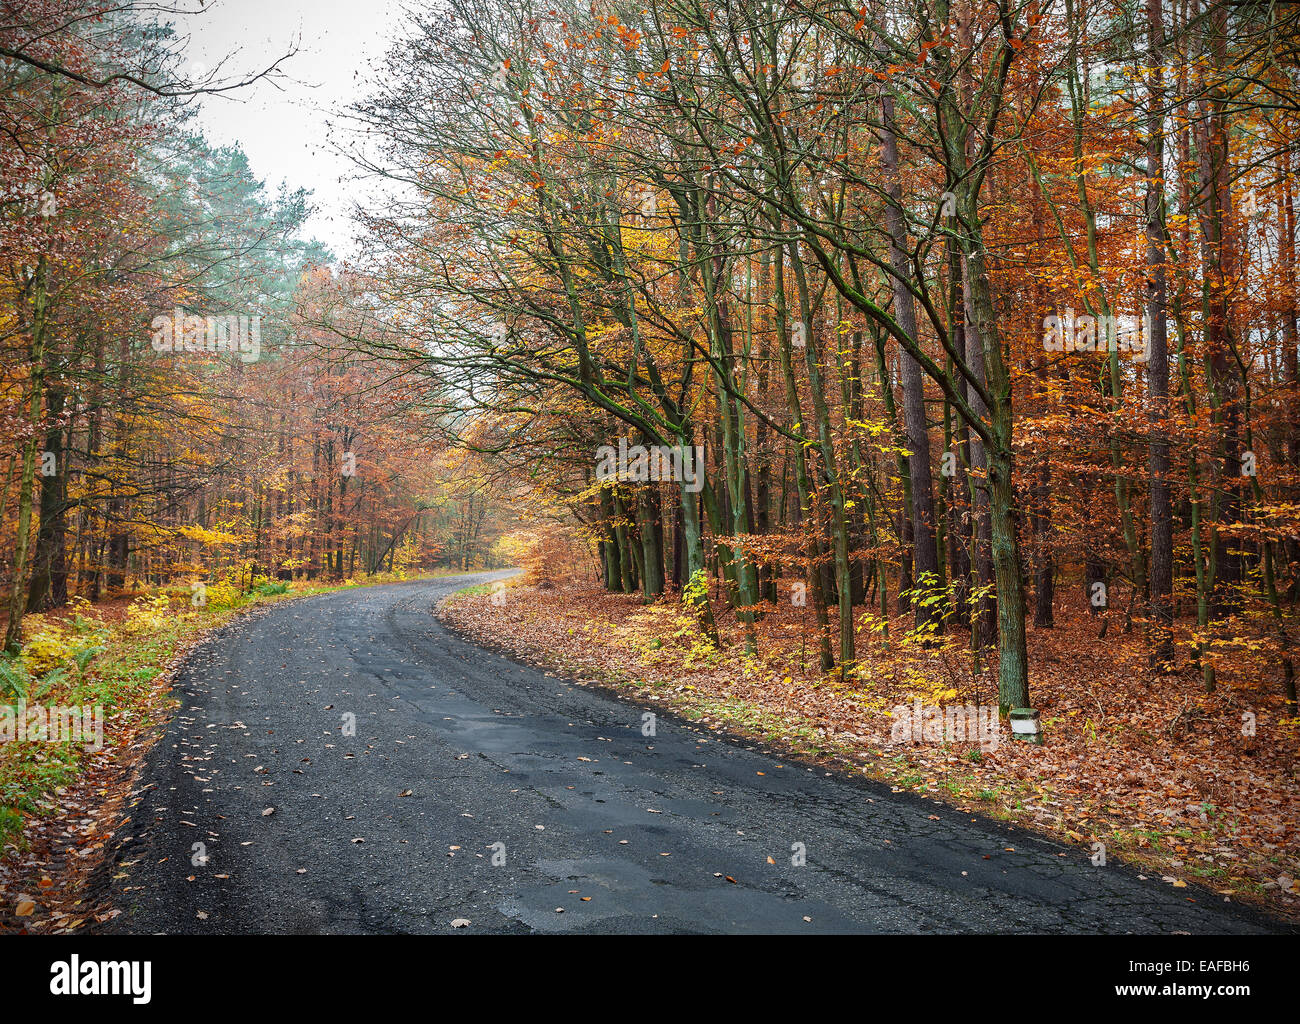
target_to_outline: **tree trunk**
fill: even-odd
[[[904,423],[907,439],[911,513],[914,607],[917,626],[941,632],[945,602],[932,599],[940,577],[935,535],[934,504],[928,432],[924,402],[923,373],[915,358],[900,348],[900,373],[903,389]],[[903,213],[901,184],[899,179],[897,142],[893,129],[893,97],[886,91],[882,96],[882,166],[889,200],[885,205],[885,216],[889,232],[895,319],[902,331],[919,344],[913,296],[906,283],[911,271],[907,255],[907,232]]]
[[[1172,671],[1174,661],[1172,588],[1173,580],[1173,543],[1169,480],[1170,464],[1169,445],[1165,423],[1168,415],[1169,374],[1167,336],[1164,229],[1163,64],[1163,21],[1162,0],[1147,0],[1148,63],[1147,166],[1146,224],[1147,244],[1146,262],[1148,378],[1150,431],[1149,478],[1151,537],[1149,625],[1153,667],[1158,671]]]
[[[28,592],[27,609],[30,613],[64,605],[67,600],[67,574],[65,549],[66,517],[67,454],[63,446],[64,429],[59,420],[64,408],[65,396],[61,389],[49,388],[46,405],[49,424],[41,457],[42,465],[39,526],[36,546],[32,562],[32,576]],[[44,475],[44,463],[47,458],[53,459],[53,475]]]

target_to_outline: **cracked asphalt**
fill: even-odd
[[[469,920],[461,933],[1257,933],[1290,928],[1198,887],[1179,889],[1115,863],[1094,868],[1085,853],[873,783],[844,777],[724,740],[667,713],[555,677],[477,647],[442,629],[431,613],[440,597],[470,584],[508,576],[506,572],[348,590],[275,605],[225,628],[188,660],[173,685],[181,707],[151,755],[111,869],[118,916],[106,932],[186,934],[451,933],[453,920]],[[657,714],[655,736],[642,735],[643,713]]]

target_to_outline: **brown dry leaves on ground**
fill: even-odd
[[[1274,671],[1254,663],[1254,678],[1241,678],[1221,667],[1218,691],[1205,696],[1194,668],[1162,679],[1152,677],[1138,629],[1125,636],[1113,622],[1105,640],[1097,639],[1099,621],[1067,608],[1052,630],[1030,629],[1030,691],[1047,735],[1043,747],[1011,741],[1005,722],[995,750],[970,743],[892,741],[892,708],[919,699],[930,705],[996,704],[996,684],[987,672],[973,674],[966,633],[948,650],[925,650],[887,639],[868,616],[859,635],[860,673],[845,683],[819,675],[814,645],[802,642],[812,609],[787,608],[767,614],[760,624],[759,656],[746,658],[735,622],[723,629],[724,648],[713,651],[674,601],[643,605],[637,597],[609,594],[595,584],[571,582],[553,589],[511,585],[495,604],[488,593],[460,593],[444,602],[439,614],[449,626],[480,642],[587,681],[625,687],[719,731],[733,732],[965,808],[1017,821],[1071,843],[1143,866],[1177,887],[1194,880],[1231,899],[1260,903],[1277,913],[1300,917],[1300,849],[1296,759],[1300,722],[1287,716]],[[901,636],[908,622],[896,618],[889,633]]]

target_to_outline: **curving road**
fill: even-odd
[[[843,778],[726,742],[660,711],[654,737],[642,736],[643,708],[603,692],[568,683],[469,644],[441,628],[430,612],[438,599],[457,588],[507,575],[499,573],[351,590],[277,604],[222,631],[186,663],[174,686],[182,705],[153,753],[112,871],[118,916],[107,929],[116,933],[447,933],[460,918],[466,932],[1138,932],[1245,933],[1284,927],[1202,889],[1177,889],[1118,865],[1096,868],[1080,852],[871,783]],[[806,849],[806,865],[792,865],[794,843]]]

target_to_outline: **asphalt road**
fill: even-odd
[[[175,684],[181,707],[150,758],[125,839],[111,868],[118,916],[105,930],[114,933],[450,933],[454,919],[469,920],[462,933],[515,932],[824,932],[1241,933],[1274,930],[1278,924],[1205,890],[1176,888],[1115,863],[1094,868],[1087,854],[872,783],[844,778],[725,741],[658,710],[654,737],[642,735],[643,706],[544,674],[468,643],[443,630],[431,613],[440,596],[508,572],[350,590],[279,604],[225,629],[187,661]]]

